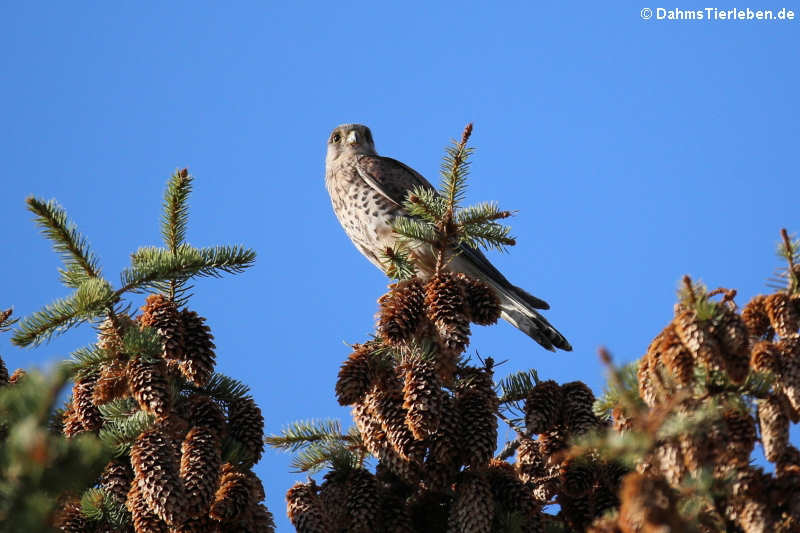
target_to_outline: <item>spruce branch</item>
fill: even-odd
[[[190,387],[190,389],[207,395],[218,401],[229,403],[234,401],[243,399],[249,395],[250,390],[248,386],[237,380],[221,374],[214,373],[205,386],[200,388],[194,387]]]
[[[154,415],[138,410],[123,418],[109,419],[99,431],[99,437],[102,442],[113,451],[115,456],[120,456],[126,453],[130,448],[137,437],[152,426],[155,420]],[[97,406],[105,417],[104,406]]]
[[[77,301],[77,296],[73,295],[59,299],[46,306],[42,309],[22,319],[11,339],[14,344],[21,347],[30,346],[36,346],[48,341],[56,334],[65,331],[86,321],[87,317],[83,316],[81,307]]]
[[[162,206],[161,235],[166,248],[176,257],[178,249],[185,241],[189,214],[188,198],[191,192],[193,179],[185,167],[171,176],[166,189]],[[185,279],[174,278],[169,280],[166,292],[171,301],[175,301],[176,297],[180,297]]]
[[[1,312],[0,313],[0,332],[5,332],[10,330],[11,328],[19,319],[12,319],[10,318],[13,312],[13,307],[6,310]]]
[[[297,421],[291,423],[278,434],[265,437],[265,443],[272,447],[289,451],[295,452],[314,443],[325,441],[352,442],[351,436],[343,433],[340,421],[333,419]]]
[[[401,243],[412,248],[415,244],[424,243],[436,246],[441,239],[436,227],[421,220],[417,220],[405,217],[396,217],[393,222],[393,231],[400,236]]]
[[[413,217],[417,217],[429,223],[436,224],[444,216],[447,209],[445,199],[432,189],[416,186],[407,195],[404,205],[407,212]]]
[[[225,273],[239,274],[254,264],[256,254],[253,250],[238,246],[220,246],[197,249],[184,244],[179,246],[175,254],[162,248],[150,247],[139,248],[132,256],[132,265],[121,272],[121,288],[116,291],[117,296],[127,292],[139,292],[154,288],[160,282],[175,280],[184,281],[192,277],[220,277]]]
[[[87,240],[79,232],[75,224],[69,220],[65,210],[54,200],[46,201],[31,196],[26,199],[28,209],[35,214],[35,223],[41,227],[42,234],[53,242],[54,249],[61,257],[65,265],[64,269],[60,271],[62,282],[69,287],[75,287],[87,278],[95,278],[100,277],[101,273],[98,260],[90,248]]]
[[[308,472],[312,473],[317,472],[327,467],[340,469],[347,468],[355,468],[359,466],[360,460],[356,454],[339,442],[333,441],[317,441],[302,450],[291,460],[290,465],[295,469],[294,472]]]
[[[410,254],[406,247],[399,243],[394,246],[386,248],[381,255],[381,261],[384,266],[384,270],[387,276],[393,279],[403,280],[413,278],[416,274],[416,269],[410,257]]]

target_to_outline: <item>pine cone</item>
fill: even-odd
[[[133,478],[133,472],[128,461],[112,460],[106,466],[100,477],[100,486],[121,503],[125,503]]]
[[[712,325],[712,332],[720,344],[727,374],[734,383],[740,384],[744,382],[749,371],[750,347],[748,330],[743,319],[727,306],[722,305],[718,314],[715,318]]]
[[[328,517],[317,493],[317,488],[313,481],[309,483],[296,483],[287,493],[287,513],[291,522],[295,526],[297,533],[334,533]]]
[[[146,305],[141,308],[143,314],[139,316],[139,321],[142,326],[154,328],[162,338],[163,356],[166,360],[180,360],[184,353],[184,336],[183,323],[175,303],[160,294],[151,294],[146,299]]]
[[[555,381],[550,380],[539,382],[529,393],[525,404],[526,424],[527,430],[533,434],[540,434],[561,423],[562,417],[562,407],[563,397],[561,392],[561,388]]]
[[[329,470],[324,477],[325,480],[320,487],[319,496],[322,508],[327,511],[330,523],[334,531],[348,531],[350,526],[350,517],[347,505],[348,499],[349,485],[348,473],[335,470]]]
[[[570,458],[562,462],[559,468],[559,477],[563,493],[574,500],[590,494],[595,483],[598,474],[596,466],[592,464],[585,458],[574,459]]]
[[[97,345],[100,349],[105,351],[111,356],[118,356],[124,351],[123,342],[123,336],[128,329],[135,326],[134,321],[126,314],[115,315],[115,320],[119,328],[119,332],[114,326],[114,322],[110,317],[105,319],[98,327],[98,338]]]
[[[459,454],[459,440],[461,424],[458,411],[455,407],[455,399],[446,393],[442,398],[442,404],[441,408],[442,414],[437,432],[431,436],[429,456],[436,462],[445,465],[458,462]]]
[[[55,525],[58,530],[68,533],[84,533],[90,530],[89,521],[81,512],[81,506],[79,501],[75,500],[66,503],[60,508],[56,514],[55,521]]]
[[[183,524],[176,528],[170,528],[168,533],[223,533],[223,527],[220,523],[206,515],[200,517],[187,519]],[[228,529],[224,530],[227,533]]]
[[[660,354],[660,359],[672,375],[679,385],[685,386],[691,383],[694,378],[694,369],[695,363],[694,358],[690,352],[686,349],[678,336],[673,323],[670,323],[664,330],[659,338],[659,343],[655,348]]]
[[[379,422],[389,444],[402,458],[417,463],[421,462],[424,449],[415,440],[413,435],[406,425],[405,421],[407,414],[403,406],[403,395],[398,385],[386,383],[375,387],[366,397],[366,403],[372,416]]]
[[[172,443],[163,432],[156,428],[142,433],[135,441],[130,452],[131,462],[135,475],[135,482],[141,491],[141,495],[155,515],[169,525],[178,525],[186,519],[185,496],[183,484],[178,476],[177,455]]]
[[[205,319],[193,311],[183,309],[179,316],[182,325],[183,337],[183,354],[178,365],[180,371],[186,379],[198,387],[202,387],[207,384],[214,370],[216,355],[214,351],[216,347],[210,329],[205,323]]]
[[[391,344],[398,344],[409,340],[414,336],[425,317],[424,309],[425,293],[422,283],[417,277],[411,280],[401,281],[390,286],[390,291],[378,300],[380,305],[378,328],[381,337]]]
[[[406,498],[398,494],[397,491],[387,489],[382,491],[381,495],[381,506],[380,513],[383,518],[383,526],[386,533],[416,533]]]
[[[194,518],[201,517],[207,515],[218,487],[221,458],[221,444],[217,432],[205,426],[194,426],[186,436],[182,444],[181,450],[180,477],[184,486],[187,500],[186,504],[188,516]]]
[[[415,438],[421,440],[426,438],[437,431],[442,413],[442,406],[444,393],[436,371],[436,364],[433,360],[416,357],[405,361],[401,368],[404,383],[403,392],[403,407],[406,411],[405,423]]]
[[[793,421],[796,422],[800,419],[800,335],[794,334],[783,337],[777,344],[776,348],[781,355],[781,359],[783,370],[777,378],[777,383],[781,391],[787,398],[792,409],[790,414]]]
[[[578,381],[574,381],[561,386],[561,396],[563,399],[563,406],[562,410],[564,423],[570,435],[575,436],[590,430],[598,426],[599,422],[593,411],[593,407],[595,399],[594,395],[590,388],[582,382]]]
[[[356,533],[367,533],[373,531],[378,517],[377,512],[380,506],[377,483],[375,477],[369,472],[361,468],[351,472],[347,491],[346,506],[350,519],[350,528],[346,531]]]
[[[765,456],[769,461],[775,462],[782,456],[785,451],[788,444],[789,434],[789,421],[784,404],[778,397],[773,395],[763,399],[758,400],[758,412],[761,429],[762,443]]]
[[[115,360],[102,366],[96,383],[94,389],[92,399],[96,405],[101,405],[111,401],[129,395],[127,373],[127,364],[119,360]]]
[[[489,484],[494,499],[506,509],[519,513],[526,522],[539,522],[539,506],[533,498],[530,490],[519,478],[513,466],[503,460],[492,459],[486,470],[486,479]]]
[[[465,311],[465,298],[461,287],[455,275],[449,272],[441,272],[440,274],[431,278],[425,287],[426,296],[425,303],[428,317],[437,328],[441,339],[443,351],[459,354],[463,352],[469,343],[470,330],[469,325],[469,319]]]
[[[128,362],[127,373],[127,378],[133,396],[143,411],[150,413],[160,418],[164,418],[169,412],[171,398],[169,386],[165,374],[166,370],[162,361],[152,362],[147,362],[141,357],[137,357]]]
[[[227,430],[225,416],[216,402],[206,395],[200,394],[194,394],[189,400],[187,404],[188,420],[191,426],[200,426],[205,427],[215,432],[220,437],[224,436]]]
[[[749,413],[734,409],[726,411],[723,415],[723,420],[727,430],[724,444],[722,448],[725,452],[724,457],[730,458],[731,462],[743,463],[747,463],[755,444],[756,438],[755,421]]]
[[[712,370],[720,370],[724,369],[725,364],[721,354],[719,343],[708,329],[709,323],[698,320],[693,310],[682,310],[674,318],[675,331],[683,344],[703,365]]]
[[[481,476],[468,471],[463,474],[462,480],[456,485],[456,496],[451,508],[448,523],[448,533],[490,533],[494,516],[494,502],[489,483]]]
[[[660,471],[669,484],[676,487],[679,486],[688,473],[683,456],[680,443],[677,439],[672,439],[659,443],[654,451],[654,455],[660,468]]]
[[[751,299],[743,309],[741,316],[744,323],[747,328],[750,335],[754,337],[761,337],[767,333],[770,327],[770,323],[765,306],[766,296],[762,295],[758,295]]]
[[[133,482],[127,496],[126,507],[131,514],[134,527],[135,533],[169,533],[169,528],[151,509],[144,497],[138,483]]]
[[[591,499],[587,496],[572,498],[564,494],[559,494],[557,502],[561,508],[561,515],[566,523],[573,531],[584,531],[592,521],[595,515]]]
[[[67,405],[62,416],[63,433],[67,438],[71,438],[85,430],[82,423],[74,408],[71,400]]]
[[[461,284],[465,296],[466,310],[472,322],[481,325],[491,325],[496,323],[500,317],[501,309],[499,299],[496,294],[486,283],[462,273],[458,273],[456,277]]]
[[[539,449],[539,443],[532,439],[526,438],[522,438],[516,453],[516,460],[515,464],[520,478],[523,482],[527,483],[546,475],[545,461]]]
[[[247,459],[248,466],[252,466],[260,460],[264,450],[264,419],[260,409],[250,396],[231,401],[228,408],[228,426],[230,434],[243,445],[243,451]]]
[[[474,369],[456,390],[455,399],[455,405],[461,424],[461,457],[465,465],[475,468],[486,465],[493,455],[497,441],[497,420],[496,413],[499,401],[495,392],[492,377],[491,360],[487,360],[488,364],[487,369]]]
[[[103,419],[99,410],[94,404],[92,400],[94,388],[97,381],[97,374],[91,374],[80,379],[76,380],[73,386],[73,403],[75,413],[82,425],[83,429],[90,431],[94,431],[100,428],[103,424]]]
[[[649,407],[653,407],[657,402],[659,398],[659,388],[656,380],[653,375],[658,369],[657,365],[653,365],[653,360],[650,356],[650,349],[647,354],[642,357],[639,362],[637,372],[637,379],[639,395],[642,399]],[[651,343],[651,347],[662,339],[658,337]]]
[[[786,337],[797,333],[800,326],[800,317],[789,295],[783,292],[779,292],[769,295],[764,302],[764,307],[772,327],[777,334],[781,337]]]
[[[370,342],[362,345],[356,345],[354,350],[342,365],[339,372],[335,391],[340,405],[349,405],[361,401],[373,383],[373,373],[371,369],[371,363],[374,351],[377,347],[375,343]]]
[[[225,463],[220,469],[219,485],[214,496],[214,500],[209,513],[212,518],[223,523],[231,522],[243,516],[251,505],[255,503],[255,496],[252,492],[252,486],[247,475],[239,471],[229,463]]]
[[[353,417],[366,446],[370,453],[379,459],[379,466],[383,465],[399,478],[409,485],[414,485],[419,478],[419,472],[417,466],[409,460],[401,456],[386,440],[386,434],[379,421],[371,412],[367,405],[360,403],[356,403],[352,410]]]
[[[783,360],[777,346],[771,342],[767,341],[760,341],[752,346],[750,364],[756,372],[768,372],[778,376],[783,370]]]
[[[648,477],[636,472],[632,472],[623,479],[620,495],[621,504],[619,514],[619,524],[624,532],[633,531],[685,531],[689,528],[680,520],[680,516],[675,507],[675,497],[674,493],[663,478],[653,477]]]

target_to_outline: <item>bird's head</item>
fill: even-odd
[[[329,162],[337,159],[344,155],[359,155],[364,154],[371,155],[376,154],[375,148],[371,132],[369,128],[363,125],[357,124],[344,124],[335,128],[331,133],[328,139],[327,152],[327,159]]]

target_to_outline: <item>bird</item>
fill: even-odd
[[[393,231],[392,221],[397,217],[410,216],[403,206],[407,193],[416,187],[436,190],[421,174],[398,160],[378,155],[371,131],[367,126],[359,124],[341,124],[332,131],[327,142],[325,181],[335,215],[353,244],[367,259],[384,272],[386,268],[382,260],[386,248],[394,246],[398,237]],[[480,250],[462,243],[447,266],[448,270],[478,278],[490,286],[499,299],[502,318],[547,349],[553,351],[557,348],[571,352],[572,347],[565,337],[547,321],[538,310],[549,309],[549,304],[508,281]],[[416,266],[421,277],[429,277],[434,272],[435,252],[430,249],[426,252],[415,254]]]

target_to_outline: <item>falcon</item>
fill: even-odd
[[[394,245],[398,236],[392,231],[392,222],[397,217],[409,216],[403,205],[407,193],[415,187],[434,188],[422,175],[400,161],[377,155],[370,128],[357,124],[344,124],[335,128],[328,138],[325,180],[335,214],[351,241],[366,258],[383,271],[382,252]],[[568,351],[572,349],[569,343],[537,310],[548,309],[547,303],[510,283],[490,262],[481,251],[463,243],[446,267],[450,271],[464,273],[484,281],[496,292],[501,304],[501,317],[549,350],[557,348]],[[421,277],[429,277],[435,269],[435,252],[429,248],[414,250],[415,264]]]

